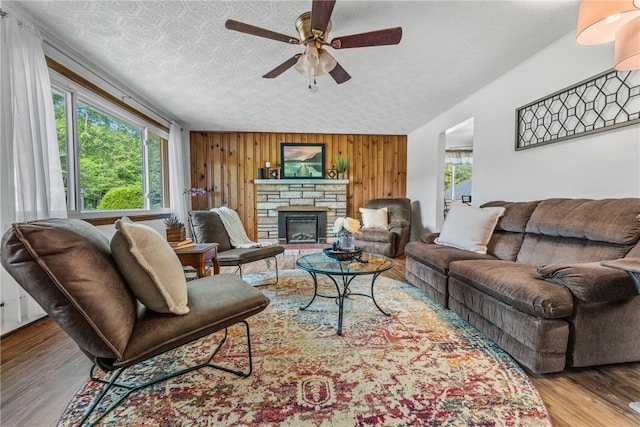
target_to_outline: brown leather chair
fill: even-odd
[[[404,253],[404,248],[410,237],[411,225],[411,203],[409,198],[381,198],[379,199],[372,199],[367,202],[364,207],[371,209],[380,209],[386,207],[388,210],[388,226],[386,230],[361,228],[361,234],[355,234],[355,244],[366,252],[374,253],[384,255],[390,257],[398,257]]]
[[[274,284],[278,282],[278,272],[277,255],[284,253],[284,247],[277,245],[272,245],[263,247],[247,248],[236,248],[232,247],[229,236],[222,221],[217,213],[207,210],[199,210],[197,211],[190,211],[188,220],[192,235],[192,237],[196,243],[218,243],[218,254],[217,256],[220,266],[232,266],[237,267],[237,271],[242,278],[242,265],[261,260],[268,260],[273,258],[275,265],[275,270],[276,276]]]
[[[113,387],[121,387],[127,390],[122,395],[114,397],[115,402],[91,423],[97,422],[131,393],[153,384],[202,367],[213,367],[245,378],[252,373],[252,364],[249,326],[245,319],[265,309],[270,300],[236,275],[215,275],[191,281],[187,287],[189,313],[183,315],[161,314],[147,309],[135,298],[112,257],[108,238],[93,226],[78,219],[51,219],[13,225],[5,234],[2,240],[0,253],[3,266],[77,344],[94,365],[90,373],[90,379],[106,383],[102,392],[91,405],[80,424],[87,421],[98,404]],[[118,378],[125,369],[140,362],[221,330],[224,334],[207,362],[180,370],[140,384],[119,383]],[[211,360],[226,339],[228,327],[241,322],[246,330],[248,358],[244,371],[212,364]],[[114,371],[108,381],[95,376],[96,368],[106,371]]]

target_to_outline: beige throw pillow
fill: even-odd
[[[385,207],[380,209],[359,208],[361,215],[363,224],[363,228],[375,229],[379,229],[388,230],[388,209]]]
[[[171,313],[180,315],[189,313],[186,279],[180,262],[176,254],[162,235],[152,228],[146,225],[132,222],[126,217],[121,220],[117,220],[115,224],[117,230],[111,240],[111,252],[119,268],[132,291],[141,303],[151,310],[162,313]]]
[[[494,229],[500,217],[504,214],[505,207],[493,207],[481,208],[468,206],[460,203],[456,203],[451,206],[440,234],[435,243],[454,247],[482,254],[486,254],[488,244]]]

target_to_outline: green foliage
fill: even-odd
[[[142,189],[140,187],[126,186],[124,187],[116,187],[109,189],[100,202],[97,208],[101,210],[134,209],[139,209],[143,207]]]
[[[472,165],[463,164],[455,166],[455,183],[456,185],[462,182],[472,178]],[[446,190],[451,189],[452,169],[452,164],[445,164],[445,177],[444,189]]]
[[[127,186],[142,188],[142,146],[140,130],[132,127],[110,116],[83,103],[78,103],[78,126],[80,146],[80,184],[83,191],[84,209],[95,209],[102,198],[111,188]],[[135,208],[142,208],[141,204]]]
[[[348,166],[348,160],[347,158],[342,156],[338,156],[336,160],[336,164],[337,172],[339,173],[343,173],[347,170]]]
[[[79,185],[81,193],[77,208],[83,210],[106,209],[125,209],[131,207],[129,202],[121,206],[103,206],[103,199],[112,188],[129,187],[142,189],[144,185],[142,132],[139,127],[129,124],[80,100],[77,104],[78,162]],[[73,160],[73,148],[67,147],[68,117],[64,92],[53,88],[52,93],[62,170],[67,198],[69,190],[74,191],[73,177],[69,176],[68,167],[69,159]],[[162,157],[160,137],[149,132],[148,139],[148,153],[150,204],[151,209],[163,207]],[[144,202],[136,203],[135,209],[144,208]]]
[[[184,223],[181,222],[177,217],[172,215],[171,217],[165,219],[164,221],[166,228],[170,229],[174,229],[185,228]]]

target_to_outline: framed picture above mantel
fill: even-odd
[[[280,179],[323,179],[325,167],[325,144],[321,143],[281,143],[280,148],[281,154],[280,158],[281,164],[280,175]]]

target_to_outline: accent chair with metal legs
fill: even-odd
[[[274,284],[278,282],[278,270],[277,255],[284,253],[284,247],[277,245],[273,245],[261,247],[243,248],[235,248],[231,245],[231,241],[223,223],[218,214],[212,211],[204,210],[198,210],[196,211],[190,211],[188,220],[192,235],[192,237],[196,243],[218,243],[218,261],[221,266],[226,266],[237,267],[236,271],[242,278],[242,265],[261,260],[269,261],[273,259],[275,266],[275,270],[276,276]]]
[[[236,275],[224,274],[209,276],[185,283],[188,300],[182,314],[160,313],[146,308],[134,295],[135,289],[128,283],[120,262],[116,262],[111,250],[109,239],[95,227],[83,221],[74,219],[51,219],[13,225],[4,235],[1,245],[2,265],[76,343],[93,364],[90,376],[92,380],[106,383],[101,393],[90,406],[80,424],[97,422],[130,394],[156,383],[204,367],[211,367],[243,377],[250,376],[252,369],[250,332],[246,319],[264,310],[270,302],[263,294]],[[217,345],[212,345],[212,355],[206,362],[179,370],[139,384],[126,384],[119,381],[120,376],[128,367],[219,331],[224,331]],[[227,327],[242,323],[246,340],[248,361],[242,367],[224,367],[211,362],[227,337]],[[123,388],[125,392],[106,409],[99,408],[100,401],[114,388]],[[105,381],[94,374],[96,369],[114,373]]]

